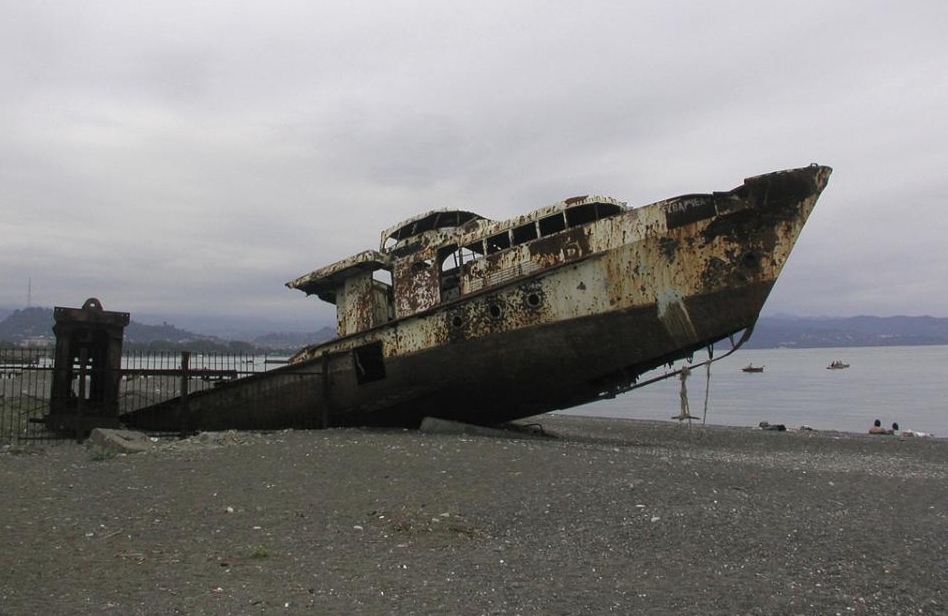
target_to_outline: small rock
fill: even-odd
[[[126,430],[95,428],[91,433],[86,443],[88,448],[97,448],[118,454],[127,453],[137,453],[150,450],[154,447],[154,443],[144,433]]]

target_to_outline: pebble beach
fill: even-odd
[[[542,427],[489,435],[435,434],[411,430],[344,429],[199,435],[185,440],[156,442],[151,450],[133,455],[110,455],[77,445],[7,448],[0,458],[0,615],[43,614],[862,614],[948,614],[948,444],[947,440],[816,431],[777,431],[628,420],[548,415],[521,422]]]

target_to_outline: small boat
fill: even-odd
[[[833,361],[829,366],[828,364],[827,369],[835,370],[838,369],[844,369],[849,368],[850,364],[843,363],[839,361]]]
[[[742,368],[742,371],[748,373],[762,373],[764,370],[764,366],[755,367],[751,364],[746,365],[748,366]]]

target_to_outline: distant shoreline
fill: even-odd
[[[889,317],[860,316],[854,317],[815,317],[763,316],[758,319],[753,335],[744,347],[748,349],[786,348],[853,348],[877,346],[927,346],[948,344],[948,318],[895,316]],[[163,341],[176,344],[213,345],[224,347],[229,344],[253,345],[261,349],[273,347],[298,349],[331,339],[336,334],[335,326],[330,324],[310,331],[294,331],[293,327],[277,328],[265,334],[256,329],[251,332],[246,324],[227,328],[227,333],[198,333],[188,329],[204,329],[197,319],[191,327],[186,322],[183,328],[164,321],[161,325],[147,325],[137,322],[133,313],[132,322],[125,331],[127,344]],[[49,308],[33,307],[12,311],[4,317],[0,314],[0,341],[18,342],[34,337],[52,338],[53,311]]]

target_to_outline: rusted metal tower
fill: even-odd
[[[44,421],[48,429],[61,432],[75,432],[78,438],[97,427],[116,427],[119,423],[118,395],[121,376],[121,365],[124,328],[129,324],[129,313],[105,311],[97,298],[89,298],[81,308],[54,307],[56,346],[49,412]]]

